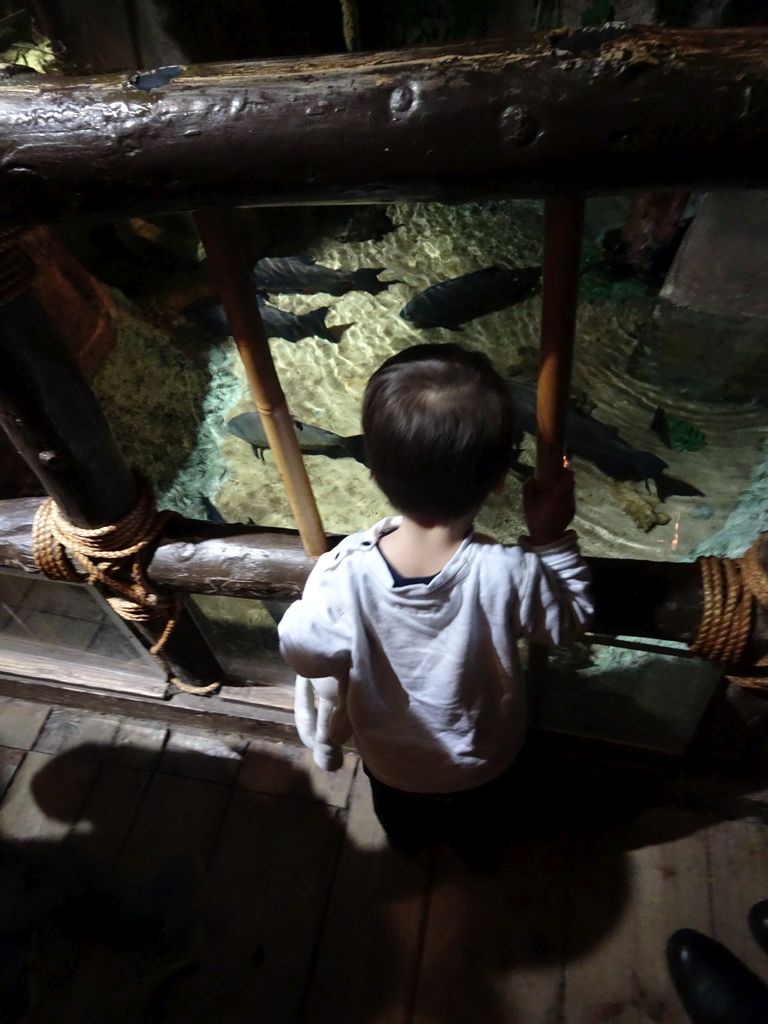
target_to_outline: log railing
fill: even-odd
[[[314,560],[305,553],[297,531],[238,524],[226,525],[179,519],[158,545],[149,567],[149,578],[157,587],[171,587],[183,592],[266,600],[291,600],[300,596]],[[596,611],[592,627],[600,635],[622,635],[688,643],[694,638],[701,618],[702,594],[700,571],[695,563],[650,561],[619,558],[587,558],[592,572]],[[33,517],[42,498],[0,501],[0,567],[34,573],[39,572],[33,553],[31,533]],[[768,620],[765,609],[758,605],[747,661],[755,663],[768,653]],[[328,537],[329,545],[342,538]]]
[[[660,188],[765,186],[768,176],[768,29],[668,30],[647,27],[545,32],[514,39],[403,51],[185,67],[164,83],[144,90],[126,73],[79,79],[56,76],[15,75],[0,83],[0,217],[29,224],[85,216],[115,217],[212,205],[280,205],[551,194],[555,192],[598,193]]]

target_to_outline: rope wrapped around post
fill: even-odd
[[[696,637],[690,646],[692,652],[709,660],[733,667],[742,664],[752,629],[755,600],[768,609],[768,578],[763,567],[763,550],[768,534],[762,534],[742,557],[735,559],[706,556],[696,559],[701,571],[702,593],[702,614]],[[768,676],[753,676],[737,673],[727,675],[728,680],[741,686],[768,692]],[[768,667],[768,658],[762,658],[755,667]]]
[[[84,582],[102,587],[107,601],[116,613],[129,621],[142,622],[164,618],[165,624],[159,638],[150,648],[150,652],[162,666],[172,684],[186,693],[208,695],[219,689],[220,682],[194,687],[175,676],[161,653],[175,627],[181,610],[179,597],[158,592],[147,577],[147,569],[156,545],[169,522],[177,516],[172,511],[158,511],[153,495],[146,481],[137,473],[138,497],[136,505],[126,516],[114,523],[94,529],[73,526],[50,497],[39,508],[35,517],[32,535],[35,558],[42,572],[51,579],[77,583]]]

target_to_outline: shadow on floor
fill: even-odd
[[[520,807],[499,809],[515,816],[516,835],[498,872],[474,875],[444,848],[407,861],[374,841],[354,842],[346,826],[356,807],[336,808],[317,801],[306,774],[266,753],[258,754],[267,792],[240,788],[224,773],[218,783],[207,754],[176,753],[171,774],[109,763],[109,748],[86,743],[51,759],[32,779],[31,795],[47,817],[74,826],[65,840],[4,839],[0,850],[0,1024],[21,1021],[90,1024],[147,1022],[306,1022],[333,1020],[335,1024],[363,1024],[367,1021],[469,1021],[496,1024],[541,1020],[499,983],[514,971],[543,1006],[556,1004],[564,965],[588,952],[616,926],[631,896],[627,851],[690,834],[716,818],[660,805],[662,781],[658,776],[627,777],[604,766],[533,754],[529,759]],[[66,781],[74,769],[90,762],[99,766],[78,803]],[[357,778],[352,802],[367,800],[366,782]]]

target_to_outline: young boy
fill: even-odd
[[[530,536],[508,547],[473,532],[473,519],[489,494],[502,488],[518,435],[509,389],[485,356],[453,344],[422,344],[390,358],[372,375],[363,398],[363,427],[368,465],[376,482],[401,516],[389,516],[365,532],[351,535],[319,559],[309,577],[301,600],[290,606],[279,626],[282,655],[298,674],[295,707],[297,730],[319,766],[332,772],[341,765],[341,744],[353,735],[371,783],[375,809],[393,847],[410,850],[436,838],[472,841],[497,816],[526,728],[525,692],[516,639],[523,636],[545,644],[564,644],[577,635],[591,612],[587,571],[573,531],[565,532],[574,514],[572,474],[565,471],[558,485],[545,494],[526,484],[523,501]]]

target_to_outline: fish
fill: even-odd
[[[362,434],[345,437],[319,427],[308,425],[294,418],[293,422],[300,449],[306,455],[324,455],[330,458],[352,458],[366,466]],[[227,425],[229,432],[250,444],[255,454],[261,458],[264,451],[270,447],[259,416],[256,412],[246,412],[233,418]]]
[[[378,276],[385,268],[361,268],[356,270],[332,269],[316,263],[312,258],[301,256],[296,257],[264,258],[256,262],[251,274],[256,288],[263,292],[312,294],[321,292],[339,296],[351,291],[363,291],[375,294],[387,289],[392,282],[379,281]]]
[[[567,453],[587,459],[612,479],[627,481],[654,481],[659,499],[663,502],[672,495],[704,496],[695,486],[667,474],[668,463],[653,453],[636,449],[621,437],[616,429],[583,412],[571,405],[568,411],[566,431]],[[514,401],[520,430],[535,436],[536,426],[536,386],[509,379],[508,385]]]
[[[302,314],[296,314],[278,309],[265,301],[260,295],[256,297],[267,337],[280,338],[294,343],[309,337],[319,337],[333,343],[339,343],[341,336],[352,324],[327,326],[324,318],[331,307],[324,307]],[[221,304],[205,299],[193,303],[186,307],[184,312],[193,317],[214,334],[221,337],[232,336],[225,310]]]
[[[400,311],[400,316],[417,328],[443,327],[452,330],[459,330],[461,324],[491,312],[497,311],[527,299],[540,288],[541,268],[537,266],[509,269],[492,266],[432,285],[409,301]]]
[[[567,450],[569,454],[586,459],[611,478],[623,481],[654,481],[660,501],[674,495],[703,496],[703,492],[693,485],[666,474],[669,464],[653,453],[636,449],[621,437],[616,429],[580,411],[572,404],[567,414]],[[324,455],[330,458],[353,458],[366,466],[363,434],[342,436],[323,428],[293,420],[300,450],[307,455]],[[508,385],[516,407],[519,432],[536,435],[536,386],[509,379]],[[259,458],[269,445],[257,412],[242,414],[229,421],[228,428],[231,433],[250,444]],[[513,457],[509,467],[520,480],[533,473],[532,467],[523,466]]]
[[[225,524],[226,521],[221,514],[213,502],[205,495],[201,493],[200,496],[200,501],[205,512],[206,518],[209,522],[217,524]]]
[[[161,67],[150,71],[142,72],[137,72],[128,79],[128,84],[144,91],[151,91],[152,89],[161,88],[167,84],[182,73],[182,67],[177,65],[170,65]]]

